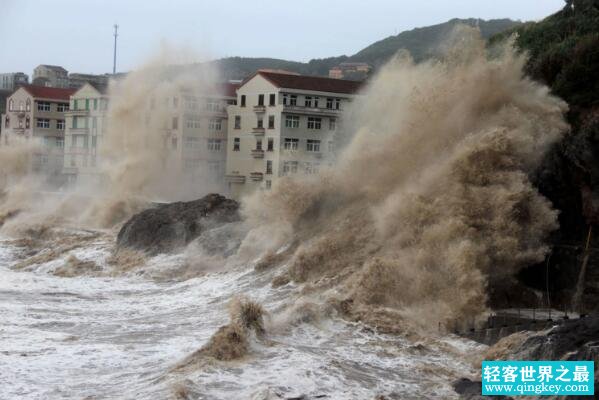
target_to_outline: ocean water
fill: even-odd
[[[299,289],[291,284],[274,289],[270,286],[271,272],[256,273],[252,266],[243,266],[186,280],[157,281],[137,272],[118,276],[78,276],[64,279],[51,273],[72,254],[82,259],[93,259],[103,268],[110,253],[112,237],[103,242],[95,242],[63,254],[57,259],[18,270],[13,267],[23,256],[23,251],[8,240],[0,240],[0,399],[290,399],[373,399],[379,394],[390,398],[457,398],[449,383],[456,378],[475,374],[470,355],[481,350],[481,346],[455,337],[410,338],[379,333],[374,329],[333,317],[287,321],[285,309]],[[244,295],[260,302],[268,312],[266,338],[251,338],[251,352],[244,359],[232,362],[208,362],[173,371],[186,357],[205,344],[218,327],[228,323],[227,304],[235,295]],[[180,255],[154,257],[137,271],[175,267],[183,261]]]

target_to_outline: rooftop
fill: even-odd
[[[57,100],[61,100],[68,101],[71,95],[75,93],[76,89],[71,89],[50,87],[34,85],[23,85],[22,88],[24,89],[34,97],[39,98]]]
[[[259,70],[253,75],[248,78],[244,83],[253,78],[254,76],[259,74],[276,86],[281,88],[307,90],[334,93],[352,94],[357,92],[362,85],[362,82],[352,81],[348,80],[319,77],[300,75],[263,70]]]

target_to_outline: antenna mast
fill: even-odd
[[[116,66],[117,48],[117,44],[118,30],[118,26],[116,23],[114,26],[114,49],[113,68],[113,76],[116,72]]]

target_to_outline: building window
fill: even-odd
[[[269,106],[275,106],[276,99],[276,95],[274,94],[270,94],[269,97]]]
[[[340,109],[340,104],[341,100],[340,98],[336,98],[335,101],[335,109],[338,110]]]
[[[275,117],[276,116],[272,115],[268,117],[268,128],[270,129],[274,129],[275,125]]]
[[[240,151],[240,138],[234,138],[233,149],[233,151]]]
[[[211,151],[215,152],[217,151],[221,151],[221,142],[223,142],[219,139],[208,139],[208,150]]]
[[[333,152],[334,150],[334,143],[333,141],[329,141],[328,144],[328,150],[329,152]]]
[[[292,106],[296,106],[297,104],[297,95],[290,95],[290,105]]]
[[[307,107],[312,107],[312,97],[310,96],[305,96],[304,106]]]
[[[311,139],[307,140],[307,145],[306,150],[309,152],[320,152],[320,140],[309,140]]]
[[[36,123],[36,127],[38,128],[42,128],[46,129],[50,128],[50,120],[48,119],[40,119],[38,118]]]
[[[267,151],[273,151],[274,149],[274,139],[272,138],[268,138],[267,147]]]
[[[327,98],[326,103],[326,108],[329,109],[333,109],[334,99],[332,98]]]
[[[57,120],[57,129],[62,130],[66,129],[65,128],[65,121],[63,120]]]
[[[200,120],[200,119],[196,117],[186,118],[186,127],[189,129],[199,129],[201,125]]]
[[[211,118],[209,124],[209,130],[212,131],[220,131],[222,128],[222,120],[218,118]]]
[[[26,110],[28,113],[31,109],[31,101],[32,100],[28,99],[26,101]]]
[[[257,127],[259,128],[263,128],[263,118],[258,118],[257,121]]]
[[[256,150],[258,150],[262,151],[262,141],[261,139],[257,139],[256,144]]]
[[[272,174],[272,162],[271,160],[267,160],[266,167],[266,174]]]
[[[218,112],[220,108],[220,103],[218,100],[214,99],[207,99],[206,108],[207,111]]]
[[[314,108],[318,108],[319,106],[319,97],[314,97]]]
[[[94,98],[93,101],[93,106],[94,110],[97,110],[98,104],[98,99]]]
[[[10,124],[10,119],[7,115],[5,118],[5,128],[9,128]]]
[[[95,117],[92,117],[92,129],[97,130],[97,117],[93,116]]]
[[[186,97],[185,100],[185,108],[189,110],[195,110],[199,109],[199,102],[197,98],[195,97]]]
[[[296,161],[285,161],[283,164],[283,174],[285,175],[297,173],[298,167],[298,162]]]
[[[37,102],[37,110],[39,111],[43,111],[47,112],[50,111],[50,103],[48,102]]]
[[[186,136],[185,139],[185,147],[189,149],[189,148],[193,149],[194,148],[200,148],[200,138],[196,137]]]
[[[241,95],[240,103],[240,107],[245,107],[246,105],[246,97],[245,95]]]
[[[30,117],[28,116],[26,116],[25,124],[25,128],[28,129],[30,128]]]
[[[64,148],[64,138],[58,137],[60,138],[56,138],[56,147],[60,148]]]
[[[285,138],[284,143],[284,149],[287,150],[297,150],[298,148],[299,143],[299,139],[295,138]]]
[[[173,97],[173,106],[174,108],[178,108],[178,97]]]
[[[288,128],[299,128],[299,116],[287,115],[285,121],[285,126]]]
[[[241,116],[235,116],[234,127],[234,129],[241,129]]]
[[[48,155],[44,154],[42,154],[41,157],[41,164],[45,165],[48,164],[49,158],[48,160]]]
[[[78,103],[78,99],[74,99],[73,102],[73,109],[75,110],[79,110]]]
[[[329,130],[335,130],[336,128],[336,119],[334,118],[330,118],[329,121]]]
[[[305,173],[308,174],[318,174],[319,170],[319,164],[317,163],[311,163],[307,162],[306,164],[305,162]]]
[[[69,104],[67,103],[58,103],[57,107],[57,111],[60,112],[65,112],[69,110]]]
[[[9,111],[13,111],[14,107],[14,102],[11,98],[9,101],[9,106],[8,104]]]
[[[177,130],[178,128],[178,117],[173,117],[172,120],[172,128],[173,130]]]
[[[264,106],[264,94],[259,94],[258,97],[258,106]]]
[[[97,135],[96,137],[95,135],[90,138],[92,139],[91,144],[92,148],[96,148],[97,146]]]
[[[307,125],[308,129],[314,129],[312,130],[321,129],[321,118],[313,117],[308,117],[308,123]]]
[[[267,180],[266,179],[265,184],[266,189],[270,190],[272,186],[272,182],[271,180]]]
[[[172,149],[175,150],[177,149],[178,145],[178,138],[176,137],[172,137],[171,141]]]
[[[90,110],[90,99],[85,99],[85,110]]]

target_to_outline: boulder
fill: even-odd
[[[117,249],[127,248],[145,251],[149,254],[154,254],[170,252],[186,245],[208,229],[214,228],[240,219],[238,211],[240,205],[235,201],[218,194],[210,194],[200,199],[187,202],[178,202],[166,204],[161,204],[136,214],[125,223],[119,232],[117,238]]]

